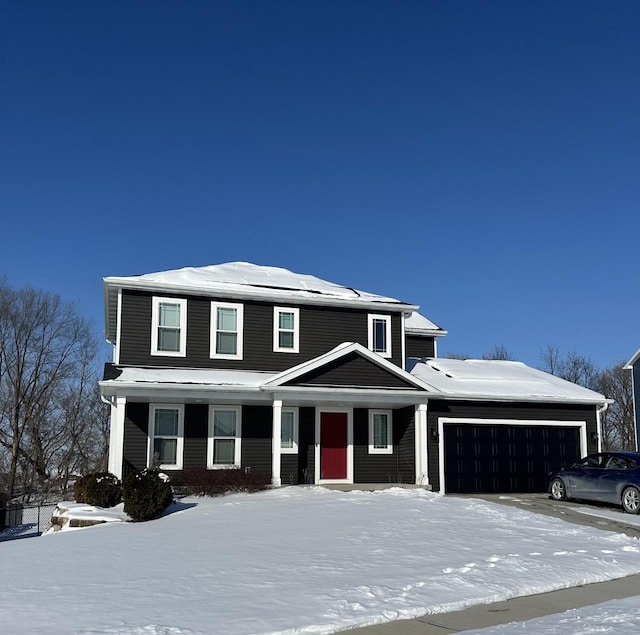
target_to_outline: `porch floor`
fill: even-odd
[[[431,485],[422,485],[402,483],[362,483],[346,484],[342,483],[336,484],[324,484],[318,486],[330,489],[344,491],[374,491],[397,487],[405,489],[415,489],[419,488],[431,491]]]

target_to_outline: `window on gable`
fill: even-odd
[[[210,410],[207,456],[207,466],[212,469],[240,467],[241,455],[241,408],[234,406],[212,406]]]
[[[392,420],[392,416],[391,411],[379,410],[369,410],[369,439],[368,450],[369,454],[393,454]]]
[[[298,453],[298,413],[297,409],[282,409],[281,418],[281,453]]]
[[[243,351],[243,304],[211,302],[211,344],[210,357],[224,359],[242,359]]]
[[[299,352],[299,309],[295,308],[274,307],[274,323],[273,346],[274,352],[290,352],[295,353]]]
[[[152,405],[150,406],[149,439],[149,447],[148,466],[156,466],[162,469],[182,469],[183,443],[184,409],[182,405]]]
[[[174,356],[186,356],[186,326],[187,304],[186,299],[180,299],[157,297],[153,297],[152,304],[152,332],[151,355]]]
[[[378,315],[370,314],[368,317],[368,348],[372,351],[379,354],[383,357],[388,358],[392,357],[391,348],[391,316],[387,315]]]

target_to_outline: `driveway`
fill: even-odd
[[[569,522],[599,529],[622,533],[635,538],[640,538],[640,515],[633,515],[622,512],[620,507],[593,503],[570,501],[554,501],[545,493],[535,494],[490,494],[456,495],[460,497],[480,499],[495,503],[521,508],[529,511],[563,519]]]

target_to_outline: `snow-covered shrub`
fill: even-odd
[[[116,476],[108,472],[89,473],[75,481],[74,488],[75,502],[84,503],[89,505],[107,508],[115,506],[121,501],[122,495],[122,483]]]
[[[129,474],[124,480],[123,489],[124,511],[135,521],[144,521],[157,518],[173,500],[172,490],[166,475],[152,469],[147,469]]]
[[[209,470],[204,468],[195,468],[186,470],[172,478],[173,488],[183,494],[198,496],[214,496],[224,494],[228,492],[255,492],[263,490],[269,487],[271,480],[271,473],[238,468],[234,469]]]

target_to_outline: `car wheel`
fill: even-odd
[[[561,478],[554,478],[550,484],[549,491],[552,499],[558,501],[566,500],[566,488],[564,482]]]
[[[623,510],[628,513],[635,514],[640,514],[640,492],[635,486],[628,486],[623,490],[621,500]]]

